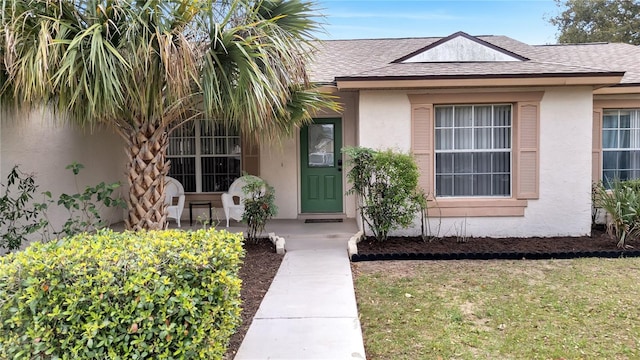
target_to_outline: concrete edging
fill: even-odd
[[[275,233],[271,232],[272,233],[268,233],[269,238],[271,242],[275,245],[277,254],[284,255],[286,251],[285,248],[286,240],[282,237],[276,236]]]
[[[361,240],[364,234],[362,230],[360,230],[350,238],[347,244],[347,248],[349,259],[352,259],[353,255],[358,255],[357,243]]]

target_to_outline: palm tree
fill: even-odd
[[[166,221],[164,204],[164,180],[170,165],[166,157],[169,133],[186,122],[202,117],[222,121],[246,134],[259,134],[267,140],[287,133],[310,120],[312,112],[322,107],[336,107],[330,98],[317,92],[309,81],[306,66],[318,26],[314,3],[299,0],[0,0],[2,13],[0,23],[0,102],[15,109],[48,104],[60,115],[81,126],[91,128],[105,124],[114,128],[125,141],[128,156],[127,173],[129,183],[127,227],[134,230],[162,228]]]

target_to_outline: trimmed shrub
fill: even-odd
[[[116,233],[109,230],[101,230],[94,234],[81,234],[55,242],[33,244],[24,251],[0,258],[0,358],[29,359],[136,359],[143,358],[222,359],[230,338],[240,321],[240,281],[238,274],[243,254],[241,236],[211,229],[192,232],[162,231]]]
[[[421,210],[421,205],[424,205],[426,215],[426,199],[424,203],[417,202],[418,179],[419,175],[418,168],[412,155],[394,152],[390,150],[379,151],[362,147],[349,147],[342,150],[350,159],[348,164],[352,167],[347,174],[347,179],[353,185],[346,194],[356,194],[362,221],[367,224],[378,241],[386,240],[390,231],[411,225],[417,211]]]

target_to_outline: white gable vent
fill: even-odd
[[[527,59],[514,53],[512,53],[487,42],[462,32],[461,31],[433,43],[426,47],[395,61],[397,63],[418,63],[441,62],[491,62],[522,61]]]

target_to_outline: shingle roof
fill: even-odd
[[[540,58],[546,59],[546,61],[553,62],[573,64],[579,66],[588,66],[602,68],[611,71],[624,71],[625,74],[620,84],[636,84],[640,83],[640,47],[628,44],[616,43],[595,43],[593,44],[551,45],[533,46],[533,51],[539,53]]]
[[[561,76],[590,76],[618,72],[626,72],[621,83],[626,85],[640,83],[640,47],[625,44],[607,43],[563,45],[529,45],[505,36],[478,36],[477,38],[501,48],[529,59],[521,62],[462,62],[440,63],[393,63],[393,61],[423,48],[441,39],[440,37],[385,39],[333,40],[317,44],[314,61],[310,68],[312,81],[323,83],[333,83],[336,78],[351,79],[392,78],[434,78],[451,77],[455,78],[474,77]]]

